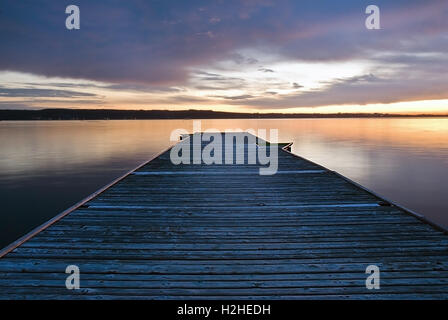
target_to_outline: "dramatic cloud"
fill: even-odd
[[[405,83],[402,78],[382,79],[370,74],[366,75],[336,80],[332,83],[326,83],[325,87],[321,89],[307,91],[296,94],[292,94],[274,98],[268,98],[253,99],[248,102],[251,107],[266,109],[280,109],[310,107],[317,107],[333,105],[349,105],[388,104],[397,102],[408,101],[429,100],[444,99],[448,98],[446,83],[448,79],[438,80],[426,80],[424,86],[421,80],[415,79]]]
[[[416,1],[412,0],[374,1],[381,8],[381,30],[367,30],[364,25],[366,7],[372,1],[296,0],[190,0],[156,1],[140,0],[76,1],[81,11],[81,29],[68,31],[65,27],[65,2],[50,0],[2,0],[0,4],[0,70],[41,76],[45,83],[13,81],[10,75],[0,76],[0,98],[10,105],[14,104],[13,98],[84,98],[94,104],[101,100],[110,105],[140,104],[152,107],[168,104],[205,104],[210,107],[217,103],[234,108],[281,109],[335,105],[387,103],[434,99],[448,99],[448,32],[448,2],[443,0]],[[343,68],[346,62],[356,62],[359,68],[345,72]],[[334,64],[340,67],[334,72],[328,71]]]
[[[0,87],[0,97],[57,97],[70,98],[88,96],[96,96],[95,94],[80,92],[65,90],[40,89],[26,88],[6,88]]]
[[[238,96],[213,96],[216,98],[220,98],[228,100],[244,100],[253,98],[253,96],[249,95],[240,95]]]

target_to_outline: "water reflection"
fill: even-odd
[[[0,122],[0,198],[2,205],[0,216],[0,246],[6,245],[39,224],[45,221],[170,145],[169,137],[172,130],[180,128],[192,130],[192,120],[136,120],[124,121],[66,121]],[[280,141],[294,141],[292,151],[343,174],[390,199],[419,212],[448,227],[448,204],[445,199],[448,182],[448,119],[319,119],[233,120],[202,120],[202,129],[279,129]]]

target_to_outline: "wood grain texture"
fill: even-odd
[[[22,241],[0,260],[0,299],[448,299],[448,235],[335,173],[307,160],[278,148],[279,173],[271,176],[259,176],[260,164],[216,165],[195,164],[173,165],[169,157],[169,150],[110,185]],[[365,268],[373,263],[381,269],[381,289],[368,291],[365,286]],[[81,290],[65,289],[65,267],[76,264],[81,270]],[[246,160],[248,150],[259,148],[246,141],[242,150]],[[230,146],[223,146],[223,154],[230,151]],[[191,136],[186,141],[193,145]]]

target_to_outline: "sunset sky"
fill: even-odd
[[[325,0],[283,0],[162,1],[128,0],[89,1],[1,0],[0,8],[0,109],[75,108],[158,109],[208,109],[238,112],[355,112],[448,113],[448,0],[345,1]],[[65,26],[65,7],[71,4],[79,5],[81,15],[81,30],[67,30]],[[365,8],[372,3],[381,9],[381,30],[367,30],[365,26]]]

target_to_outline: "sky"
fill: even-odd
[[[448,113],[448,0],[350,0],[346,1],[326,0],[210,0],[206,1],[188,0],[120,0],[72,0],[1,0],[0,8],[0,109],[80,108],[153,109],[200,109],[239,112],[281,112],[320,113],[349,112],[418,113]],[[68,30],[65,25],[67,5],[76,4],[80,10],[80,30]],[[365,25],[367,5],[379,6],[381,30],[368,30]]]

